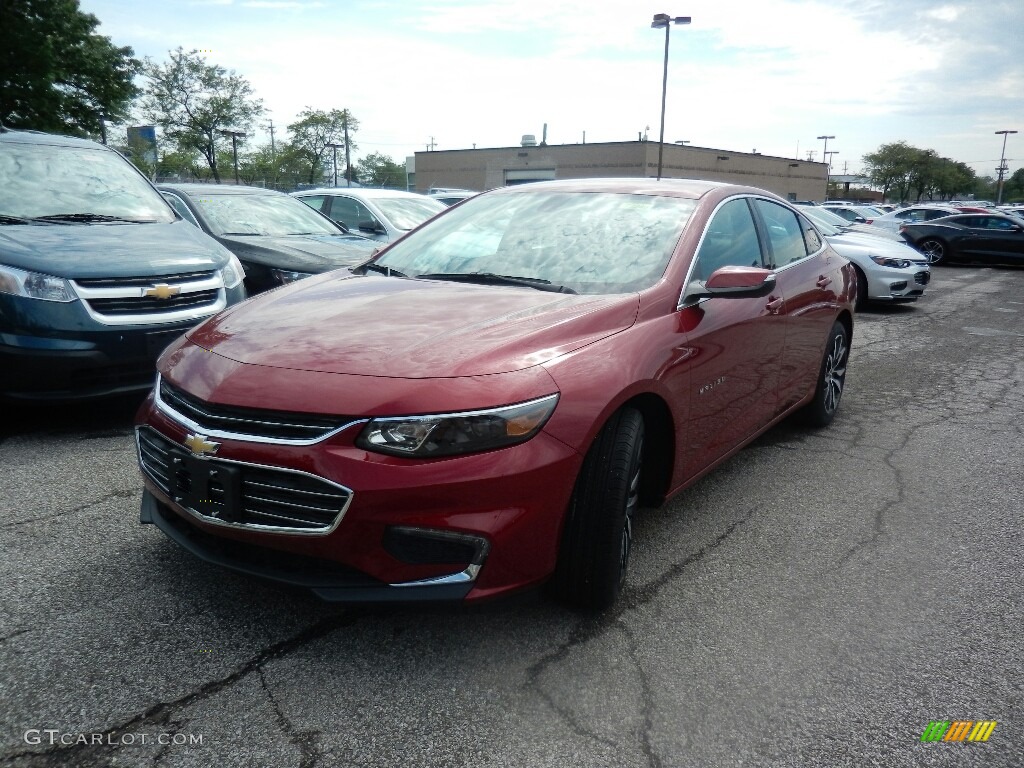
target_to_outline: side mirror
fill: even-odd
[[[758,267],[732,266],[724,266],[714,271],[706,282],[695,281],[687,289],[684,296],[684,303],[689,303],[704,298],[750,298],[768,295],[776,286],[776,276],[774,271]]]
[[[358,222],[358,229],[361,231],[377,234],[378,233],[385,233],[386,231],[380,223],[374,220],[367,220]]]
[[[870,223],[863,217],[859,215],[854,217],[854,222],[857,223]]]

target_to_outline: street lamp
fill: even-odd
[[[239,177],[237,153],[237,139],[246,137],[248,133],[239,131],[228,130],[219,130],[218,133],[224,136],[230,136],[232,141],[232,146],[234,170],[234,176],[236,185],[240,184]]]
[[[345,146],[344,144],[334,143],[327,143],[325,146],[332,148],[333,154],[333,172],[334,180],[333,185],[336,189],[338,180],[337,161],[337,149]]]
[[[834,139],[835,135],[822,135],[817,137],[818,140],[824,140],[823,157],[825,160],[827,168],[827,175],[826,184],[825,199],[827,202],[828,196],[828,187],[830,172],[830,165],[828,164],[827,149],[827,143],[829,139]]]
[[[678,24],[687,25],[691,23],[691,16],[673,18],[666,14],[654,14],[651,27],[656,29],[665,28],[665,36],[663,80],[661,110],[657,177],[659,181],[662,175],[666,99],[667,87],[667,74],[669,47],[669,36],[671,24]]]
[[[828,197],[828,191],[830,183],[832,156],[840,153],[834,150],[830,151],[824,152],[825,160],[827,168],[826,189],[826,201]]]
[[[1007,169],[1005,158],[1005,153],[1007,134],[1016,134],[1018,130],[1002,130],[995,132],[995,135],[1004,135],[1000,163],[998,169],[998,182],[997,205],[1002,204],[1002,197],[1004,178],[1004,174]]]

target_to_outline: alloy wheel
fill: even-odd
[[[844,333],[835,335],[832,347],[827,356],[824,374],[824,381],[825,389],[823,402],[825,411],[830,414],[837,409],[841,396],[846,374],[846,361],[848,350]]]

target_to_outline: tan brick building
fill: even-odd
[[[514,147],[416,152],[414,162],[416,192],[425,192],[434,187],[452,187],[479,190],[539,180],[606,177],[657,177],[658,143],[650,141],[622,142],[557,145],[531,145]],[[790,200],[825,200],[827,172],[825,163],[708,148],[665,144],[662,176],[666,178],[692,178],[742,184],[766,189]]]

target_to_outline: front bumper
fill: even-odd
[[[903,269],[875,265],[869,270],[864,270],[868,283],[868,300],[873,301],[902,302],[914,301],[921,297],[931,278],[930,267],[922,262]]]
[[[182,459],[186,479],[177,487],[189,489],[199,473],[202,490],[175,490],[166,473],[155,472],[140,460],[147,489],[142,504],[142,522],[156,524],[171,539],[200,558],[246,574],[312,590],[323,599],[342,602],[447,600],[478,600],[529,587],[546,579],[554,569],[563,517],[582,458],[574,450],[542,431],[528,442],[495,451],[431,460],[414,460],[370,453],[354,445],[362,424],[345,429],[314,445],[285,445],[216,438],[220,446],[212,458],[184,456],[189,431],[155,406],[152,395],[139,411],[140,446],[147,435],[173,444],[172,454]],[[304,530],[261,525],[257,519],[220,514],[218,507],[195,502],[197,495],[207,496],[208,465],[241,467],[243,486],[247,470],[299,475],[349,492],[336,517]],[[295,500],[285,495],[276,497],[286,504]]]

